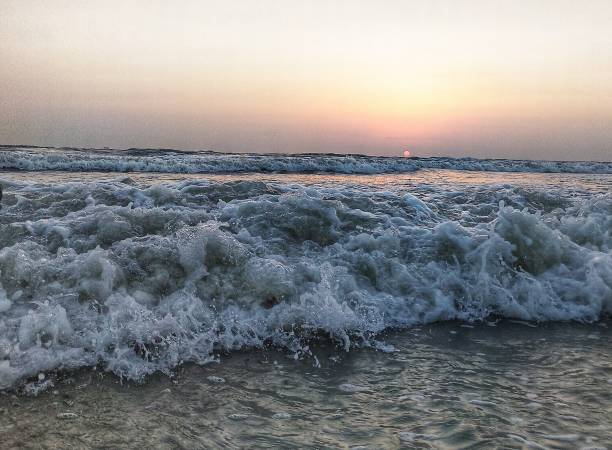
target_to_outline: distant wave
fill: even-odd
[[[372,174],[412,172],[421,169],[440,169],[499,172],[577,173],[612,174],[612,162],[511,160],[437,157],[429,158],[406,158],[329,154],[242,154],[207,152],[187,152],[172,150],[131,149],[123,150],[78,149],[0,146],[0,169],[31,171],[81,171],[190,173],[224,173],[257,172],[306,173],[318,172],[348,174]]]

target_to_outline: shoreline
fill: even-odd
[[[87,366],[71,369],[56,369],[40,373],[18,381],[16,385],[0,390],[0,396],[11,396],[31,398],[76,384],[83,385],[76,381],[94,377],[116,385],[137,388],[153,381],[159,383],[170,382],[174,383],[185,371],[199,370],[217,366],[221,369],[226,360],[243,359],[291,359],[316,369],[321,367],[321,363],[333,356],[332,365],[344,355],[371,351],[385,353],[394,353],[393,347],[386,344],[387,339],[394,340],[419,334],[425,329],[442,329],[451,328],[466,329],[522,326],[544,331],[549,327],[599,327],[612,329],[612,315],[607,315],[594,322],[574,321],[553,321],[539,322],[516,319],[496,318],[474,322],[467,322],[455,320],[438,322],[401,329],[397,328],[390,328],[374,336],[365,344],[359,344],[347,351],[341,349],[341,343],[324,338],[312,338],[305,342],[310,353],[301,352],[298,359],[289,349],[267,345],[263,348],[250,348],[231,351],[224,351],[212,353],[210,362],[202,364],[191,362],[179,364],[168,373],[158,371],[144,376],[142,380],[125,379],[104,368],[101,363],[94,366]]]
[[[448,322],[388,334],[384,342],[395,347],[388,353],[366,349],[337,353],[328,346],[312,347],[321,367],[314,367],[311,360],[294,360],[289,353],[270,350],[232,353],[223,357],[220,364],[180,366],[173,379],[157,373],[141,384],[120,381],[115,376],[88,369],[65,373],[54,387],[35,397],[2,393],[3,405],[0,409],[0,427],[6,447],[23,446],[28,448],[81,446],[186,448],[191,447],[263,447],[348,448],[366,443],[375,447],[422,446],[454,446],[462,442],[500,442],[517,446],[522,441],[568,448],[581,444],[597,447],[608,443],[597,431],[612,424],[612,417],[604,405],[611,405],[612,355],[608,349],[612,339],[612,325],[608,320],[592,324],[558,323],[534,324],[507,320],[493,326]],[[460,423],[452,417],[464,417]]]

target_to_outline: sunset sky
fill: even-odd
[[[246,152],[349,152],[400,156],[407,148],[416,156],[442,155],[488,157],[612,160],[612,0],[569,1],[351,0],[136,1],[0,0],[0,144],[22,144],[97,147],[164,147]]]

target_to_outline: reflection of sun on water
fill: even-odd
[[[407,158],[411,156],[411,152],[409,150],[405,150],[403,153],[403,155],[406,159]]]

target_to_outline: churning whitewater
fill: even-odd
[[[0,172],[4,195],[0,217],[0,389],[9,388],[43,371],[98,365],[120,376],[138,380],[156,371],[168,373],[184,362],[206,363],[217,358],[219,352],[270,346],[283,348],[297,357],[310,357],[308,346],[315,338],[335,341],[339,352],[363,345],[385,348],[378,335],[382,330],[448,320],[477,321],[510,318],[538,321],[566,320],[595,321],[612,311],[612,176],[606,175],[481,174],[422,168],[417,172],[391,175],[266,175],[164,176],[151,174],[52,173]],[[19,149],[0,152],[1,167],[28,170],[171,170],[189,172],[204,165],[179,158],[173,165],[136,166],[149,157],[73,155],[70,151]],[[343,167],[339,157],[285,156],[219,157],[207,154],[208,171],[227,172],[229,166],[255,170],[311,171],[324,164],[339,172],[397,172],[414,161],[366,162],[356,159]],[[580,163],[596,172],[609,170],[611,163]],[[511,167],[533,167],[532,162],[520,161]]]

